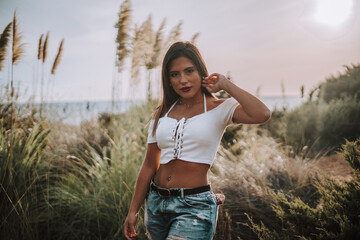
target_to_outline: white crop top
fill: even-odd
[[[204,94],[204,113],[199,114],[187,119],[183,117],[183,118],[179,120],[168,117],[168,114],[175,105],[177,101],[173,104],[167,113],[163,117],[159,118],[158,125],[154,136],[151,136],[154,120],[150,120],[147,143],[153,143],[157,142],[158,147],[161,149],[160,164],[165,164],[174,159],[198,163],[212,164],[225,129],[232,121],[233,114],[236,108],[239,104],[235,99],[231,98],[227,99],[216,107],[208,111],[206,107],[206,99]]]

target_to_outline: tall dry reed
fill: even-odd
[[[200,34],[198,31],[197,33],[195,33],[192,37],[190,41],[192,44],[196,45],[196,42]]]
[[[55,59],[51,70],[51,74],[54,75],[55,73],[56,68],[57,68],[60,63],[62,51],[63,51],[63,46],[64,40],[63,38],[59,46],[58,52]]]
[[[161,53],[164,49],[163,50],[164,38],[164,28],[166,24],[166,18],[164,18],[161,23],[157,31],[156,31],[153,48],[151,64],[151,68],[150,69],[160,66],[161,62]]]
[[[13,23],[12,21],[13,25],[12,31],[13,29],[12,43],[12,65],[17,64],[24,52],[24,45],[25,44],[21,43],[22,36],[20,31],[19,33],[17,19],[16,15],[16,11],[14,12]]]
[[[166,41],[165,48],[168,49],[172,43],[173,43],[179,40],[181,35],[182,29],[183,21],[179,21],[179,23],[171,29],[171,30],[168,36]]]
[[[40,38],[39,39],[38,48],[38,52],[37,59],[40,60],[43,58],[43,38],[44,34],[41,34]]]
[[[134,32],[134,36],[132,40],[132,52],[131,57],[132,55],[131,62],[131,78],[133,81],[131,85],[133,86],[135,85],[136,86],[139,82],[138,76],[139,76],[140,69],[142,58],[142,50],[141,29],[135,23]]]
[[[121,4],[120,8],[120,12],[118,14],[118,21],[115,25],[115,28],[117,28],[117,36],[115,41],[117,46],[116,55],[117,56],[116,67],[118,68],[118,72],[121,72],[123,70],[124,62],[125,58],[129,55],[130,51],[129,41],[130,37],[131,12],[132,12],[131,6],[131,2],[130,0],[126,0]]]
[[[44,34],[41,34],[41,35],[38,42],[38,50],[36,66],[33,82],[33,96],[36,97],[37,93],[38,85],[39,67],[39,62],[41,62],[43,57],[43,40]]]
[[[3,63],[5,60],[7,53],[7,49],[10,38],[12,26],[12,22],[10,22],[5,28],[1,35],[0,36],[0,72],[3,68]]]
[[[48,49],[49,33],[48,31],[47,33],[44,42],[42,50],[42,65],[41,82],[41,86],[40,99],[41,103],[40,108],[40,116],[42,116],[42,113],[44,105],[44,80],[45,76],[44,70],[45,72],[44,66],[47,56]]]
[[[44,42],[42,52],[42,62],[45,63],[47,56],[48,46],[49,36],[49,32],[47,32]]]

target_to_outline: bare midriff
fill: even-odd
[[[190,162],[185,161],[178,159],[172,159],[169,163],[165,164],[160,164],[160,166],[154,177],[154,183],[159,186],[163,188],[191,188],[203,186],[208,184],[208,180],[207,175],[210,165],[206,164]]]

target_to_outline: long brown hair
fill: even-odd
[[[162,65],[162,82],[163,98],[161,103],[158,107],[155,113],[154,120],[155,120],[152,131],[152,136],[154,136],[159,119],[161,114],[163,110],[169,109],[174,102],[180,97],[173,89],[170,85],[169,69],[171,62],[175,59],[179,57],[185,57],[191,60],[199,73],[201,79],[208,76],[208,72],[206,66],[202,57],[199,51],[196,46],[189,42],[177,42],[171,45],[164,57]],[[208,96],[213,96],[207,89],[201,86],[201,90]]]

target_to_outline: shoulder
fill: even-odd
[[[155,110],[152,115],[151,120],[155,120],[157,115],[159,115],[159,118],[163,117],[166,113],[167,111],[167,109],[163,108],[162,109],[159,105]]]
[[[208,107],[208,111],[215,108],[219,108],[225,105],[230,102],[232,98],[222,99],[214,98],[212,98],[207,101]]]

